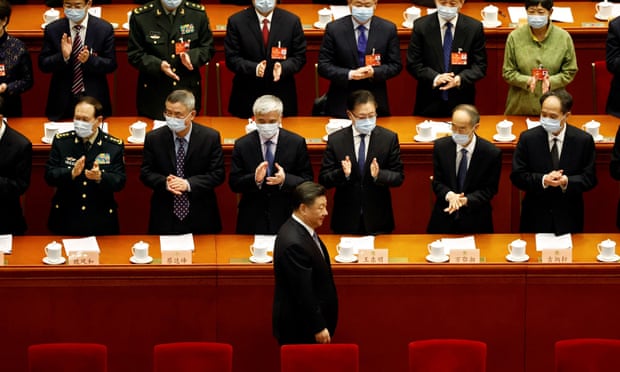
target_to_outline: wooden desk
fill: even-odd
[[[620,289],[619,264],[596,263],[596,243],[608,238],[620,242],[620,234],[585,234],[573,236],[575,264],[549,265],[539,263],[533,235],[497,234],[474,236],[487,263],[475,265],[434,264],[424,262],[426,244],[440,237],[436,235],[393,235],[376,237],[375,247],[389,247],[391,256],[400,262],[384,265],[332,264],[340,301],[340,319],[333,342],[359,344],[361,372],[405,372],[407,368],[407,342],[414,340],[432,338],[464,338],[481,340],[488,344],[488,372],[547,372],[553,369],[553,345],[556,340],[577,337],[618,337],[620,327],[614,321],[620,300],[610,295]],[[99,238],[102,266],[46,266],[41,263],[45,244],[62,237],[46,236],[15,237],[14,253],[6,258],[10,266],[0,267],[1,331],[0,356],[5,371],[24,371],[28,344],[49,342],[98,342],[108,345],[110,372],[152,371],[152,347],[158,343],[185,341],[218,341],[233,344],[234,372],[271,372],[279,370],[279,348],[271,334],[271,310],[273,294],[272,264],[252,265],[247,260],[252,237],[231,235],[195,236],[194,265],[129,265],[130,246],[141,239],[150,243],[150,254],[157,260],[159,253],[158,238],[135,235]],[[528,263],[507,263],[504,258],[507,244],[518,237],[527,240]],[[322,235],[332,258],[340,236]]]
[[[379,118],[378,123],[398,133],[401,146],[401,155],[405,168],[405,180],[402,186],[392,190],[396,226],[395,233],[425,233],[434,198],[430,188],[429,177],[433,174],[432,153],[432,143],[418,143],[413,140],[416,124],[422,122],[422,117],[399,117]],[[570,122],[579,127],[592,118],[602,123],[601,132],[606,140],[596,144],[597,156],[596,166],[599,183],[595,189],[585,194],[585,232],[604,232],[615,231],[615,205],[620,195],[617,182],[609,176],[609,165],[612,142],[620,120],[610,116],[571,116]],[[49,155],[50,145],[41,142],[44,118],[10,119],[10,125],[22,132],[33,142],[34,153],[31,185],[24,198],[25,213],[29,227],[28,234],[47,234],[47,221],[53,190],[44,183],[44,168]],[[146,234],[151,192],[139,180],[139,173],[142,160],[142,145],[126,143],[126,162],[127,182],[124,190],[116,194],[120,214],[121,234]],[[496,144],[503,152],[502,171],[498,196],[493,199],[495,232],[517,232],[519,227],[520,197],[518,189],[512,186],[509,177],[512,167],[512,157],[516,141]],[[321,138],[325,133],[326,118],[314,117],[284,118],[283,126],[307,138],[310,157],[316,180],[319,172],[325,145]],[[243,135],[246,121],[234,118],[218,117],[200,117],[195,121],[217,129],[221,133],[224,150],[226,174],[230,172],[230,160],[234,139]],[[236,196],[225,183],[216,189],[224,233],[234,233],[236,224]],[[110,133],[125,140],[129,134],[127,127],[139,117],[115,117],[108,119]],[[505,116],[483,116],[478,134],[484,138],[492,140],[496,123],[503,120]],[[507,118],[514,122],[513,133],[517,134],[526,129],[525,118],[516,116]],[[329,231],[329,215],[320,231],[324,233]],[[331,192],[327,203],[332,204]],[[147,119],[150,127],[153,123]],[[600,208],[601,204],[609,207]]]
[[[570,32],[574,40],[580,72],[568,88],[575,97],[574,113],[592,113],[592,95],[591,62],[604,59],[607,30],[607,23],[595,19],[594,2],[557,2],[554,6],[571,6],[575,23],[557,23],[563,28]],[[35,77],[35,87],[25,95],[24,115],[29,116],[43,116],[49,83],[50,75],[41,73],[37,67],[43,33],[41,29],[42,15],[46,8],[42,5],[13,5],[13,12],[8,29],[11,35],[22,39],[27,43],[33,60]],[[507,6],[524,6],[521,2],[496,4],[501,12],[502,27],[486,30],[488,62],[487,76],[477,84],[477,105],[483,114],[503,114],[508,87],[503,81],[501,74],[506,37],[510,31]],[[316,4],[281,4],[280,6],[300,16],[308,42],[307,64],[297,76],[299,108],[300,115],[310,115],[314,97],[314,65],[318,60],[318,53],[324,32],[311,26],[317,19],[317,11],[324,5]],[[109,79],[111,85],[114,116],[135,116],[135,88],[138,72],[127,63],[127,41],[128,31],[121,28],[116,29],[116,42],[118,69]],[[234,5],[208,4],[206,7],[215,39],[216,53],[211,62],[204,85],[207,89],[205,96],[208,115],[218,115],[215,67],[215,62],[224,60],[223,43],[227,18],[244,7]],[[408,115],[412,113],[415,96],[416,81],[404,69],[400,75],[388,82],[391,109],[394,115]],[[376,14],[397,24],[403,64],[406,60],[406,52],[412,31],[402,27],[402,13],[411,3],[380,3]],[[127,13],[135,4],[111,4],[103,6],[102,17],[121,26],[127,20]],[[466,2],[462,12],[480,20],[480,10],[487,4],[483,2]],[[320,94],[325,93],[327,81],[320,78]]]

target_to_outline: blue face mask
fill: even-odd
[[[256,124],[256,126],[257,130],[262,138],[266,139],[270,139],[274,137],[277,133],[279,128],[280,123],[266,123],[264,124]]]
[[[185,121],[186,118],[177,118],[166,116],[164,116],[166,123],[170,130],[176,133],[183,131],[186,128]]]
[[[355,122],[355,126],[358,131],[362,134],[369,135],[376,126],[376,117],[377,116],[363,119],[356,119]]]
[[[263,14],[267,14],[271,12],[275,7],[275,0],[255,0],[255,7],[259,12]]]
[[[74,129],[76,133],[77,136],[81,138],[86,138],[90,137],[93,133],[93,124],[89,122],[80,120],[74,120]]]
[[[162,0],[162,4],[163,4],[165,8],[170,9],[176,9],[182,2],[182,0]]]
[[[469,134],[452,133],[452,138],[455,143],[459,145],[463,146],[469,142],[470,138]]]
[[[561,124],[561,119],[554,119],[545,117],[541,117],[540,120],[542,126],[547,132],[551,134],[556,133],[560,131],[562,127]]]
[[[351,13],[354,18],[360,23],[365,23],[373,16],[374,12],[374,7],[360,7],[352,6],[351,9]]]
[[[454,7],[442,6],[441,5],[437,7],[437,12],[438,14],[443,20],[448,21],[452,20],[457,15],[458,11],[458,7]]]
[[[65,16],[70,20],[75,23],[77,23],[83,20],[85,16],[86,12],[86,8],[78,9],[73,8],[71,9],[66,9],[65,7],[64,12]]]
[[[542,28],[546,26],[548,22],[548,17],[545,15],[529,15],[528,14],[527,19],[529,26],[533,28],[534,29],[538,29]]]

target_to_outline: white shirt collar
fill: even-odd
[[[84,18],[80,24],[82,27],[80,31],[81,32],[85,32],[87,27],[89,14],[87,10]],[[78,24],[74,22],[70,20],[69,20],[69,26],[71,31],[75,30],[74,29],[73,27]]]
[[[475,148],[476,142],[477,140],[475,132],[472,138],[472,139],[468,145],[464,147],[460,145],[457,144],[457,153],[461,151],[461,149],[465,148],[466,149],[468,154],[472,154]]]
[[[275,8],[266,16],[266,17],[261,14],[255,9],[255,12],[258,18],[259,24],[259,26],[262,30],[263,20],[263,19],[267,19],[269,22],[269,27],[271,26],[272,18]]]
[[[439,21],[440,29],[443,31],[445,27],[445,26],[448,21],[445,20],[437,14],[438,19]],[[458,19],[459,13],[457,13],[457,14],[454,18],[449,21],[452,25],[452,32],[454,35],[454,30],[456,26]]]
[[[311,237],[313,236],[315,232],[313,228],[312,228],[306,224],[298,217],[297,217],[294,212],[292,215],[292,218],[303,226],[308,232]]]
[[[551,145],[553,143],[553,139],[556,138],[562,143],[564,142],[564,140],[566,132],[566,128],[568,124],[569,123],[565,123],[562,129],[559,133],[558,135],[554,135],[551,133],[547,132],[548,136],[548,141]]]

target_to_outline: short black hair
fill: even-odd
[[[7,18],[7,26],[8,24],[10,19],[11,13],[11,5],[9,1],[7,0],[0,0],[0,19],[1,19]]]
[[[326,196],[326,191],[325,187],[321,185],[311,181],[305,181],[297,186],[294,190],[292,194],[293,201],[295,210],[299,209],[299,207],[303,204],[307,206],[311,206],[319,196]]]
[[[571,111],[573,104],[573,96],[564,89],[562,88],[553,91],[549,91],[541,96],[540,101],[541,106],[546,99],[550,97],[556,97],[560,100],[562,113],[566,114],[566,113]]]
[[[468,104],[459,104],[453,109],[452,113],[456,112],[457,111],[463,111],[467,113],[469,115],[470,119],[470,124],[472,127],[479,123],[480,121],[480,115],[476,107],[472,105]]]
[[[76,104],[76,106],[83,103],[88,104],[94,107],[94,117],[96,118],[100,116],[103,116],[103,107],[101,103],[95,98],[90,96],[84,96],[80,98]]]
[[[347,99],[347,109],[352,112],[357,105],[368,103],[372,103],[376,108],[377,104],[374,95],[370,91],[366,90],[356,90],[349,95]]]
[[[532,6],[536,7],[539,5],[548,10],[550,10],[553,6],[553,0],[525,0],[525,7],[526,9]]]

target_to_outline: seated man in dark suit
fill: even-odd
[[[545,93],[541,98],[541,125],[522,132],[513,157],[513,168],[510,178],[514,185],[525,192],[521,207],[520,231],[526,233],[552,233],[559,234],[584,232],[584,210],[583,193],[595,187],[597,183],[595,171],[595,146],[591,135],[567,123],[573,101],[569,93],[562,89]]]
[[[214,188],[223,183],[225,178],[224,161],[219,132],[194,122],[195,114],[195,96],[188,90],[175,90],[167,96],[163,112],[166,122],[165,126],[147,133],[144,144],[143,159],[140,175],[140,179],[145,185],[153,190],[148,230],[149,234],[178,234],[189,233],[199,234],[218,233],[221,229],[221,222]]]
[[[381,116],[390,116],[390,111],[387,90],[387,80],[397,76],[402,69],[400,54],[400,45],[395,25],[390,21],[374,16],[377,0],[348,0],[352,15],[344,17],[328,23],[318,57],[318,73],[323,77],[331,81],[327,95],[325,111],[328,116],[347,118],[347,97],[354,91],[363,89],[372,92],[377,103],[377,114]]]
[[[229,184],[233,192],[242,193],[238,208],[236,232],[240,234],[275,234],[292,212],[291,192],[301,182],[313,180],[313,172],[307,152],[305,138],[280,127],[282,123],[283,107],[282,101],[278,97],[266,95],[258,98],[253,106],[253,110],[257,129],[235,141],[232,157]]]
[[[32,162],[32,144],[27,138],[17,131],[8,126],[7,121],[3,118],[4,104],[4,100],[0,96],[0,234],[5,234],[22,235],[26,230],[27,226],[22,210],[20,196],[24,194],[29,187],[31,174]]]
[[[427,230],[430,234],[458,234],[493,233],[493,228],[491,199],[497,194],[501,169],[501,151],[494,145],[488,141],[476,135],[476,131],[479,126],[480,115],[475,107],[470,105],[458,105],[452,115],[452,136],[438,139],[434,142],[433,157],[434,174],[432,184],[436,199]]]
[[[88,14],[88,10],[92,4],[91,0],[63,0],[65,16],[51,23],[45,27],[43,43],[39,57],[39,67],[43,73],[52,73],[46,108],[46,116],[51,120],[67,119],[73,117],[73,108],[81,96],[90,96],[98,100],[103,105],[103,115],[108,116],[112,114],[110,94],[106,75],[115,71],[117,67],[115,51],[114,32],[111,23]]]
[[[364,90],[352,92],[348,100],[348,114],[353,124],[329,135],[327,147],[324,153],[318,181],[327,188],[335,187],[334,206],[330,225],[335,234],[373,234],[390,233],[394,228],[394,220],[392,208],[390,188],[400,186],[404,180],[403,164],[400,157],[400,147],[397,133],[376,125],[377,105],[371,92]]]

